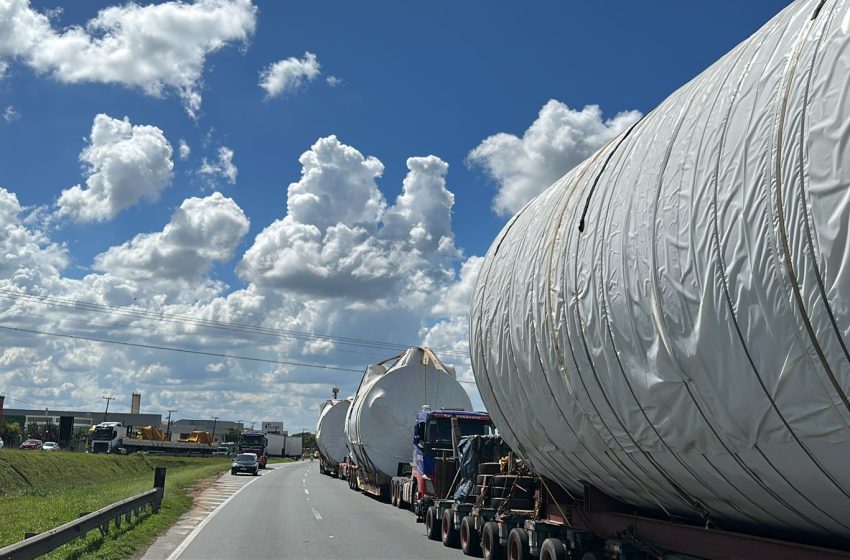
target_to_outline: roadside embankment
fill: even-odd
[[[229,468],[230,460],[225,457],[156,457],[137,454],[130,456],[98,455],[77,453],[4,450],[0,452],[0,534],[0,547],[22,540],[25,532],[43,532],[76,518],[81,512],[90,512],[152,488],[154,469],[159,465],[167,468],[165,497],[159,514],[143,517],[140,521],[122,525],[120,529],[112,528],[106,537],[93,530],[86,540],[67,544],[45,558],[129,558],[151,542],[192,505],[188,489],[199,481],[224,472]]]

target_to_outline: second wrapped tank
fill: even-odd
[[[456,380],[453,367],[443,364],[429,348],[413,347],[398,356],[367,367],[347,414],[345,431],[350,453],[356,464],[371,475],[396,476],[399,463],[409,463],[412,455],[413,428],[416,414],[425,404],[433,409],[448,409],[471,410],[471,402],[461,384]]]

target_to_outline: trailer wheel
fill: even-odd
[[[441,531],[442,542],[445,547],[457,548],[459,545],[459,536],[454,524],[453,513],[450,509],[445,509],[442,516]]]
[[[605,557],[604,552],[600,551],[589,551],[582,554],[581,560],[603,560]]]
[[[499,541],[499,532],[498,523],[491,521],[487,521],[482,528],[481,541],[481,549],[485,560],[502,560],[504,557],[504,548]]]
[[[560,539],[554,538],[547,538],[542,545],[540,553],[540,560],[567,560],[568,556],[567,546]]]
[[[466,516],[462,519],[460,531],[460,544],[463,554],[470,556],[479,556],[481,552],[480,540],[480,536],[472,525],[472,519],[470,516]]]
[[[426,516],[426,534],[430,540],[440,540],[440,524],[437,518],[437,509],[435,506],[431,506],[427,509]]]
[[[392,484],[391,486],[390,495],[391,493],[390,501],[392,506],[396,508],[397,502],[397,490],[395,484]]]
[[[400,487],[397,489],[396,500],[396,507],[400,509],[404,509],[406,505],[406,504],[403,498],[403,489],[404,488]]]
[[[529,540],[527,532],[523,529],[517,528],[513,528],[509,534],[507,552],[508,560],[530,560]]]

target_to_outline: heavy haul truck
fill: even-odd
[[[799,0],[791,3],[766,25],[527,204],[502,230],[481,265],[470,308],[470,355],[479,393],[503,439],[537,478],[534,515],[498,516],[499,540],[511,558],[667,558],[687,556],[711,559],[849,558],[850,540],[850,233],[850,127],[850,25],[848,0]]]
[[[349,486],[384,499],[389,499],[393,491],[393,478],[409,473],[411,441],[417,414],[423,409],[451,414],[472,409],[470,399],[456,378],[454,368],[443,364],[429,348],[413,347],[398,355],[367,367],[345,416],[345,433],[348,450],[348,457],[342,471],[348,480]]]
[[[431,410],[427,408],[417,414],[412,435],[413,453],[412,461],[402,466],[400,476],[391,477],[391,503],[397,507],[411,509],[420,520],[424,520],[429,509],[434,503],[435,499],[446,496],[458,479],[458,468],[457,446],[463,436],[480,435],[492,432],[492,423],[488,413],[447,410]]]
[[[176,441],[166,440],[164,433],[156,427],[148,426],[136,429],[130,426],[125,426],[119,422],[103,422],[91,427],[89,449],[90,453],[111,453],[128,454],[138,452],[179,455],[212,455],[216,448],[212,444],[212,440],[208,432],[192,432],[186,440]]]

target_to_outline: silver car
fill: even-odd
[[[42,450],[45,451],[58,451],[60,450],[60,446],[55,442],[44,442],[42,446]]]

